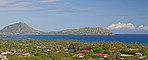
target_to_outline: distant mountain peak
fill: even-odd
[[[0,32],[5,33],[18,34],[26,34],[27,32],[27,34],[31,33],[35,33],[40,32],[36,30],[26,24],[22,22],[18,22],[20,23],[12,24],[10,25],[5,27],[4,29],[0,30]]]

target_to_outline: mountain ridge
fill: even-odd
[[[5,35],[9,34],[14,35],[12,34],[25,35],[115,35],[107,29],[106,28],[92,27],[88,27],[77,29],[69,29],[60,31],[52,32],[44,32],[36,30],[24,23],[20,22],[18,23],[9,25],[5,27],[1,30],[0,29],[0,34],[5,34]]]

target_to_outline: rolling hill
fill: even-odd
[[[115,35],[107,29],[106,28],[102,28],[90,27],[85,27],[87,28],[74,29],[70,29],[61,31],[53,32],[49,32],[49,34],[54,35]]]

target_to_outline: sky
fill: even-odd
[[[20,22],[23,22],[27,24],[35,29],[46,32],[53,31],[58,31],[68,29],[74,29],[86,27],[99,27],[108,28],[108,26],[110,26],[114,28],[117,28],[115,27],[110,25],[114,24],[118,24],[119,22],[125,24],[132,24],[134,25],[134,29],[136,29],[140,26],[144,26],[140,29],[145,29],[146,31],[148,24],[148,0],[0,0],[0,29],[1,29],[8,25]],[[125,25],[123,26],[122,24],[122,28],[126,28],[124,27],[129,25]]]

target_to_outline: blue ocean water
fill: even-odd
[[[5,35],[8,37],[2,37],[4,38],[1,37],[0,39],[9,39],[24,40],[29,38],[33,39],[44,40],[45,39],[49,40],[62,39],[66,39],[77,40],[81,40],[82,41],[83,40],[88,42],[93,41],[104,41],[102,40],[107,41],[117,41],[129,43],[137,41],[137,42],[142,43],[147,43],[148,45],[148,34],[117,34],[115,35]]]

